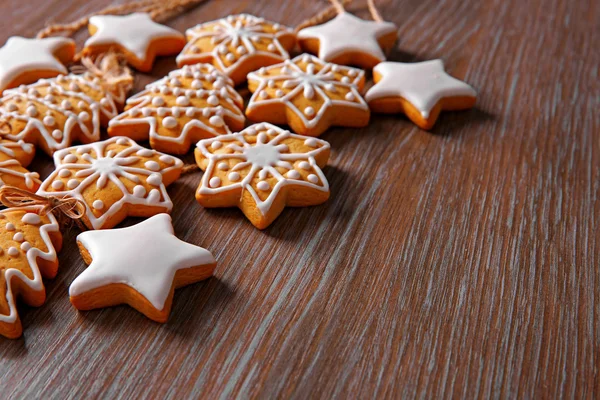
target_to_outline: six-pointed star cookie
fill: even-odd
[[[149,72],[152,68],[156,56],[164,56],[176,54],[185,46],[185,36],[172,28],[154,22],[147,13],[134,13],[125,16],[105,15],[91,17],[89,25],[90,38],[85,42],[84,55],[93,55],[105,53],[112,48],[116,48],[124,54],[128,63],[140,71]]]
[[[31,162],[35,154],[35,148],[32,144],[26,143],[21,140],[15,142],[7,139],[0,139],[0,187],[7,185],[13,186],[33,192],[37,191],[41,183],[39,179],[39,174],[35,172],[29,172],[26,168]]]
[[[112,136],[126,136],[136,140],[150,140],[151,148],[173,154],[186,154],[191,144],[203,139],[243,129],[245,120],[243,112],[243,99],[235,90],[230,79],[210,64],[196,64],[170,72],[168,76],[156,82],[149,84],[144,91],[127,100],[127,111],[110,121],[108,132]]]
[[[297,133],[310,136],[318,136],[331,126],[363,127],[368,124],[370,113],[368,106],[360,94],[364,85],[365,78],[362,70],[325,62],[311,55],[305,54],[283,63],[260,69],[248,75],[249,89],[254,93],[247,107],[246,114],[249,119],[258,122],[268,122],[276,124],[287,124]]]
[[[188,43],[176,60],[179,66],[204,62],[211,63],[225,73],[237,84],[243,83],[248,73],[262,67],[277,63],[289,58],[288,52],[292,50],[295,44],[295,34],[290,28],[247,14],[241,14],[201,24],[187,30]]]
[[[370,107],[374,112],[391,113],[404,112],[410,120],[423,129],[428,129],[432,128],[441,110],[464,110],[474,106],[476,99],[476,91],[469,85],[448,75],[444,70],[444,66],[442,60],[432,60],[427,62],[411,63],[385,62],[376,66],[374,70],[374,79],[376,83],[367,93],[365,97]]]
[[[298,207],[322,204],[329,198],[329,185],[321,169],[325,166],[329,157],[330,145],[322,140],[294,134],[270,124],[264,123],[252,125],[239,133],[203,140],[198,143],[195,155],[198,164],[205,172],[196,194],[197,201],[205,207],[239,207],[253,224],[260,229],[267,228],[286,206]]]
[[[175,236],[170,216],[166,214],[160,214],[128,228],[98,231],[89,231],[80,234],[77,239],[83,258],[89,266],[70,286],[70,298],[73,305],[80,310],[88,310],[126,303],[156,322],[166,322],[171,309],[174,289],[209,278],[213,272],[216,262],[211,253],[203,248],[182,241]]]
[[[128,216],[148,217],[163,212],[170,212],[172,203],[165,188],[180,176],[183,165],[182,161],[174,157],[138,146],[133,140],[123,137],[116,137],[100,142],[67,148],[54,153],[54,161],[56,169],[42,184],[38,192],[39,195],[70,196],[82,200],[86,206],[86,212],[82,220],[90,229],[103,229],[112,228]]]
[[[324,61],[347,65],[355,65],[368,70],[386,59],[385,52],[390,50],[397,38],[397,27],[392,23],[388,22],[366,21],[344,11],[325,24],[305,28],[299,31],[297,36],[300,47],[305,51],[319,56]]]
[[[10,338],[19,338],[22,333],[22,328],[15,302],[19,297],[27,304],[31,306],[41,306],[45,301],[46,296],[42,278],[52,278],[56,276],[58,268],[58,261],[57,254],[62,245],[62,238],[57,221],[51,213],[41,215],[41,206],[29,206],[27,207],[11,208],[0,211],[0,335]]]
[[[41,39],[31,39],[20,37],[11,37],[0,50],[0,95],[3,90],[34,82],[42,78],[52,77],[68,72],[64,65],[71,62],[75,54],[75,44],[73,40],[65,38],[56,37]]]

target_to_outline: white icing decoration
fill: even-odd
[[[103,201],[98,199],[99,200],[95,200],[92,204],[92,207],[97,210],[103,210],[104,208],[104,203]]]
[[[13,239],[14,241],[21,242],[24,240],[24,236],[22,232],[18,232],[14,234]]]
[[[35,172],[22,172],[21,168],[23,168],[20,162],[14,159],[10,159],[5,161],[0,161],[0,187],[4,186],[5,182],[1,179],[3,175],[10,175],[15,176],[24,181],[25,185],[28,189],[33,189],[36,185],[41,183],[39,179],[39,174]]]
[[[263,215],[268,212],[282,187],[288,185],[296,185],[313,188],[323,191],[328,192],[329,186],[325,177],[315,161],[315,155],[328,150],[331,146],[326,142],[319,139],[313,139],[318,143],[319,147],[304,153],[289,153],[290,147],[280,142],[289,139],[300,140],[302,144],[307,138],[304,136],[293,134],[271,124],[261,123],[247,128],[239,133],[226,135],[222,135],[217,138],[201,140],[197,146],[201,153],[209,162],[197,193],[206,195],[217,194],[238,188],[249,192]],[[290,174],[294,169],[293,162],[306,163],[321,183],[317,184],[302,180],[297,180],[301,177],[294,178],[295,174]],[[221,180],[214,174],[219,170],[218,165],[224,161],[235,162],[227,178],[232,182],[223,186]],[[264,201],[259,198],[252,184],[255,176],[264,179],[268,176],[276,179],[276,183],[273,187],[266,181],[257,182],[257,189],[265,191],[272,190]],[[213,153],[224,146],[233,153]],[[280,168],[288,170],[285,176],[277,170]],[[258,131],[257,141],[245,139],[255,136]],[[212,185],[215,178],[219,179],[219,185]],[[244,171],[244,178],[240,180],[242,171]],[[215,142],[220,144],[215,148]],[[269,137],[267,130],[272,133]]]
[[[154,22],[147,13],[134,13],[122,16],[112,15],[98,15],[90,18],[89,23],[97,28],[97,32],[85,42],[85,47],[108,45],[118,44],[135,55],[138,60],[143,61],[147,59],[148,55],[148,48],[153,41],[163,39],[183,39],[183,35],[179,32],[164,25]]]
[[[284,72],[283,63],[264,68],[264,73],[253,72],[248,75],[248,80],[255,82],[258,86],[250,100],[247,109],[247,113],[259,107],[283,103],[299,117],[305,127],[311,128],[316,126],[329,108],[338,105],[355,108],[364,111],[369,111],[367,104],[359,94],[357,84],[364,78],[364,71],[324,62],[311,55],[305,54],[297,57],[286,64],[288,72]],[[309,100],[317,97],[323,101],[322,106],[317,110],[310,106],[301,110],[296,107],[292,101],[302,95]],[[266,89],[270,80],[280,82],[284,90],[273,98],[262,99],[260,93]],[[341,90],[353,94],[353,100],[334,99],[328,96],[328,92],[335,92]],[[355,79],[345,82],[337,74],[348,74],[349,71],[356,71]],[[307,59],[311,61],[304,69],[299,63]],[[334,66],[338,72],[334,73]]]
[[[22,222],[27,224],[34,225],[38,225],[41,221],[41,219],[39,215],[34,213],[27,213],[23,216],[22,221]]]
[[[107,220],[121,209],[126,204],[134,206],[147,206],[171,211],[172,203],[167,193],[165,184],[161,183],[157,188],[158,196],[152,197],[138,197],[129,191],[124,182],[129,181],[138,185],[149,176],[156,173],[163,175],[173,170],[180,170],[183,165],[181,160],[155,151],[143,148],[130,139],[121,137],[115,137],[105,141],[59,150],[54,155],[54,161],[56,169],[42,184],[38,191],[39,195],[66,196],[71,196],[86,202],[82,192],[93,184],[98,196],[106,186],[109,181],[122,192],[122,197],[118,200],[111,204],[105,204],[104,212],[96,217],[86,203],[86,216],[94,229],[101,229]],[[61,188],[52,189],[54,182],[60,181],[60,172],[64,169],[75,170],[74,175],[81,180],[77,187],[71,190],[65,190]],[[134,166],[150,161],[144,158],[158,156],[160,160],[169,160],[168,165],[156,172],[143,167]],[[89,151],[82,155],[80,161],[64,164],[65,155],[80,148],[84,148]],[[118,143],[122,147],[117,150],[107,150],[107,147]],[[141,189],[137,189],[138,195]]]
[[[88,251],[93,261],[72,283],[69,290],[70,296],[78,296],[97,288],[116,283],[129,285],[144,297],[158,310],[163,310],[171,290],[176,272],[188,268],[217,263],[210,252],[202,248],[182,241],[175,236],[170,216],[166,214],[159,214],[131,227],[109,230],[89,231],[79,234],[77,239]]]
[[[349,52],[357,52],[367,54],[381,62],[387,59],[378,42],[378,39],[394,32],[398,29],[393,23],[387,22],[367,21],[359,18],[347,12],[343,12],[324,24],[308,27],[299,31],[297,36],[299,40],[308,39],[317,39],[319,42],[319,58],[326,61],[331,61],[337,57]]]
[[[16,229],[13,223],[8,223],[5,225],[5,229],[8,231],[14,231]]]
[[[443,63],[440,59],[416,63],[383,62],[377,65],[373,70],[382,77],[367,93],[365,97],[368,102],[375,100],[390,97],[402,97],[419,110],[424,118],[428,118],[432,109],[442,98],[460,96],[476,97],[476,91],[469,85],[464,82],[452,77],[445,72]]]
[[[46,249],[46,251],[31,247],[26,250],[26,258],[30,269],[33,275],[31,279],[19,270],[12,268],[8,268],[0,272],[4,274],[4,278],[5,282],[10,282],[17,278],[30,289],[37,292],[43,290],[42,277],[38,265],[38,259],[40,258],[49,262],[57,262],[57,257],[56,252],[50,237],[50,232],[59,232],[58,224],[52,213],[48,213],[46,216],[49,222],[42,225],[38,228],[40,237]],[[12,285],[8,284],[5,296],[8,304],[9,315],[0,314],[0,322],[13,323],[17,320],[17,312],[14,295],[12,289]],[[41,207],[37,206],[29,206],[17,211],[14,209],[7,209],[0,211],[0,213],[8,215],[10,213],[20,212],[29,213],[41,212]],[[10,247],[7,252],[10,256],[18,256],[20,252],[15,247]]]
[[[7,88],[9,84],[25,73],[30,73],[36,71],[49,71],[56,74],[63,73],[67,73],[67,68],[53,55],[65,46],[74,46],[73,40],[61,37],[55,37],[40,39],[31,39],[15,36],[9,38],[5,45],[0,50],[0,93]]]
[[[266,57],[278,59],[282,61],[289,58],[289,54],[282,45],[279,39],[285,36],[295,35],[291,29],[280,25],[276,28],[272,23],[248,14],[232,15],[230,19],[226,18],[201,24],[187,30],[185,35],[189,38],[188,43],[177,58],[178,65],[197,63],[209,57],[213,58],[220,70],[230,75],[244,64],[251,57]],[[209,37],[215,46],[211,51],[200,53],[196,45],[198,41]],[[270,42],[266,50],[260,50],[255,46],[259,41],[263,43]],[[234,54],[229,52],[228,46],[235,48],[238,54],[237,59]],[[270,26],[270,30],[265,29]]]

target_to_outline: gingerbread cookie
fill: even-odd
[[[41,185],[38,195],[69,196],[82,200],[86,206],[86,212],[82,220],[89,229],[103,229],[112,228],[128,216],[146,217],[171,210],[172,204],[165,188],[180,176],[183,165],[182,161],[174,157],[141,147],[132,140],[124,137],[115,137],[102,142],[76,146],[57,151],[54,155],[55,170]]]
[[[17,142],[5,139],[0,139],[0,187],[7,185],[13,186],[33,192],[37,191],[41,183],[39,179],[39,174],[35,172],[30,172],[24,168],[30,164],[35,154],[35,147],[31,144],[26,143],[21,140]]]
[[[405,113],[410,120],[423,129],[428,129],[432,128],[442,110],[464,110],[474,106],[476,99],[476,91],[469,85],[448,75],[441,60],[434,60],[425,62],[413,63],[385,62],[376,66],[374,70],[374,80],[376,84],[368,91],[365,97],[372,111],[384,113]]]
[[[31,39],[20,37],[10,37],[4,46],[0,50],[0,94],[6,89],[14,88],[20,85],[35,82],[42,78],[49,78],[68,72],[64,65],[69,63],[73,60],[75,53],[75,42],[71,39],[56,37],[41,39]]]
[[[57,252],[61,249],[62,239],[56,219],[52,214],[40,215],[41,207],[35,206],[5,209],[0,212],[0,292],[0,334],[8,338],[19,338],[22,334],[22,328],[15,301],[20,297],[26,304],[36,307],[41,306],[45,301],[46,296],[42,278],[53,278],[57,275],[58,265]]]
[[[247,14],[240,14],[198,25],[185,31],[189,41],[177,59],[178,66],[205,62],[211,63],[230,77],[236,85],[245,82],[248,73],[262,67],[274,64],[290,58],[288,52],[292,50],[295,44],[295,34],[290,28]]]
[[[132,80],[124,80],[116,86],[91,73],[80,75],[62,75],[48,80],[43,79],[33,84],[5,91],[0,101],[0,116],[11,125],[11,133],[3,136],[14,141],[22,140],[37,145],[51,156],[55,151],[71,146],[74,141],[88,143],[100,140],[100,126],[106,126],[111,118],[117,115],[127,92],[131,86]]]
[[[242,132],[199,141],[195,154],[197,163],[205,172],[196,194],[197,201],[205,207],[239,207],[255,227],[263,229],[270,225],[286,206],[298,207],[322,204],[329,198],[329,185],[321,169],[326,165],[330,151],[330,145],[322,140],[294,134],[267,123],[251,125]]]
[[[175,237],[169,214],[159,214],[131,227],[109,230],[83,232],[76,238],[84,260],[89,266],[71,285],[69,291],[72,304],[79,310],[89,310],[123,304],[128,304],[151,319],[158,322],[166,322],[170,312],[175,289],[209,278],[212,274],[216,265],[216,261],[210,252],[200,247],[182,241]]]
[[[321,25],[304,28],[298,32],[298,42],[303,51],[318,55],[324,61],[345,65],[353,65],[366,69],[370,69],[386,59],[386,54],[393,46],[397,38],[397,27],[393,23],[382,21],[366,21],[346,12],[342,12],[331,20]]]
[[[363,127],[368,124],[370,113],[368,106],[360,94],[364,85],[365,78],[362,70],[324,62],[313,56],[305,54],[286,62],[261,69],[248,75],[248,87],[253,94],[246,110],[247,118],[257,122],[268,122],[276,124],[288,124],[296,133],[311,136],[318,136],[331,126]]]
[[[149,72],[152,68],[156,56],[167,56],[179,53],[185,45],[185,36],[172,28],[154,22],[148,13],[134,13],[126,16],[108,15],[92,16],[89,21],[89,32],[91,36],[85,43],[83,54],[87,56],[92,56],[108,52],[114,48],[124,55],[128,63],[138,70],[144,72]]]
[[[148,85],[144,91],[130,98],[127,102],[126,111],[110,121],[108,132],[112,136],[126,136],[136,140],[150,140],[151,148],[173,154],[186,154],[191,144],[203,139],[240,130],[244,128],[243,100],[233,87],[233,82],[227,77],[209,64],[198,64],[173,71],[167,77]]]

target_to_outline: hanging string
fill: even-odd
[[[382,17],[374,3],[374,0],[367,0],[368,8],[371,15],[374,21],[378,22],[382,22],[384,21]]]
[[[339,9],[340,9],[337,5],[333,4],[321,12],[320,12],[314,16],[301,22],[295,29],[296,33],[305,28],[321,24],[335,16],[335,15],[340,13]],[[353,0],[341,0],[341,2],[335,2],[341,5],[341,12],[344,12],[344,5],[348,4]]]
[[[53,196],[41,196],[16,187],[6,185],[0,188],[0,203],[9,208],[20,208],[34,206],[41,206],[39,214],[44,216],[51,212],[55,216],[62,226],[68,225],[71,221],[75,221],[82,230],[86,230],[85,225],[79,220],[86,214],[86,208],[85,204],[82,200],[66,196],[61,198]]]

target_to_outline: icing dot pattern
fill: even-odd
[[[107,228],[106,222],[126,205],[135,206],[138,210],[144,207],[157,207],[167,212],[171,210],[172,204],[165,187],[178,177],[183,165],[182,161],[174,157],[141,147],[129,138],[116,137],[105,141],[65,149],[55,153],[55,163],[56,169],[42,184],[38,193],[42,195],[62,196],[67,195],[80,199],[86,204],[86,213],[83,221],[91,228],[96,229]],[[120,193],[117,197],[113,193]]]

